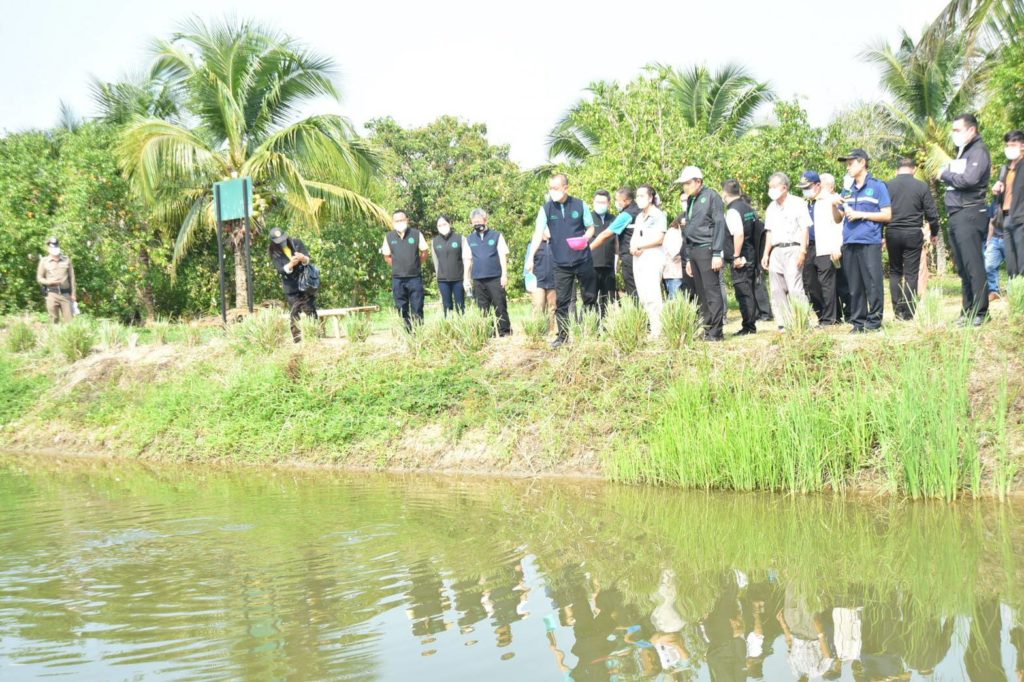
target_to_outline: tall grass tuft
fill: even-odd
[[[795,300],[791,302],[791,319],[787,330],[792,333],[800,335],[806,334],[812,329],[811,318],[811,313],[812,309],[810,303],[806,301]]]
[[[62,356],[69,362],[74,362],[85,357],[97,343],[97,335],[92,322],[83,317],[76,317],[69,323],[57,325],[50,331],[48,338],[54,352]]]
[[[183,335],[183,339],[187,347],[197,347],[202,344],[203,336],[203,328],[196,324],[186,324],[182,326]]]
[[[646,311],[635,303],[632,297],[624,297],[615,306],[610,306],[605,322],[605,335],[618,353],[626,354],[634,352],[643,346],[649,337],[649,323]]]
[[[699,309],[696,303],[688,297],[681,295],[665,303],[661,314],[662,332],[665,343],[671,349],[676,350],[689,346],[700,337],[702,326]]]
[[[526,337],[531,344],[537,346],[541,345],[545,342],[550,330],[550,319],[548,315],[534,313],[525,319],[523,323],[523,330]]]
[[[421,325],[415,326],[409,340],[413,350],[419,354],[434,357],[444,357],[453,352],[464,354],[475,353],[484,348],[491,337],[495,334],[496,324],[494,315],[490,313],[486,314],[475,306],[467,306],[465,313],[461,314],[429,319]]]
[[[229,342],[238,353],[254,352],[269,353],[281,347],[291,340],[289,318],[279,310],[275,309],[262,309],[246,317],[241,322],[228,326],[228,334]]]
[[[158,345],[164,345],[168,343],[170,337],[172,325],[168,319],[159,317],[152,320],[147,321],[146,328],[150,330],[153,342]]]
[[[1016,321],[1024,320],[1024,277],[1017,277],[1009,278],[1006,286],[1006,290],[1008,313],[1011,320]]]
[[[1008,382],[1009,366],[1006,371],[1001,373],[998,386],[992,421],[994,453],[992,472],[992,483],[995,494],[1001,500],[1005,500],[1012,489],[1018,471],[1020,467],[1020,461],[1017,455],[1010,446],[1010,417],[1012,401],[1010,395]]]
[[[31,350],[36,346],[38,339],[35,331],[32,326],[27,320],[21,319],[16,319],[9,324],[5,341],[5,345],[8,351],[15,353],[25,352]]]
[[[323,333],[322,324],[320,320],[308,315],[301,315],[297,322],[297,326],[299,330],[300,339],[303,344],[314,344],[322,337]]]
[[[943,298],[941,289],[937,288],[932,288],[927,291],[917,300],[915,315],[915,323],[920,327],[924,329],[937,329],[943,326],[942,314]]]
[[[362,343],[369,339],[372,331],[372,324],[370,316],[356,313],[346,316],[344,320],[345,335],[349,342],[354,343]]]
[[[104,320],[98,325],[97,330],[100,345],[107,350],[113,350],[121,347],[127,344],[129,331],[125,326],[115,321],[109,320]]]
[[[578,343],[594,341],[600,337],[601,323],[600,313],[596,310],[583,310],[571,321],[569,330],[570,338],[575,339]]]

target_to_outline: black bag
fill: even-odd
[[[315,291],[319,289],[321,276],[320,270],[316,265],[309,263],[303,267],[298,276],[297,286],[300,292]]]
[[[991,219],[996,230],[1001,230],[1004,226],[1004,221],[1005,217],[1003,209],[1003,200],[1006,191],[1005,184],[1008,172],[1008,167],[1004,165],[1001,169],[999,176],[999,182],[1004,183],[1004,192],[996,197],[991,207],[990,214]]]

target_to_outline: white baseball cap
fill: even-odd
[[[682,171],[679,177],[675,182],[675,184],[681,184],[694,179],[703,179],[704,177],[703,173],[699,167],[693,166],[687,166]]]

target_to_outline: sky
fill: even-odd
[[[230,17],[256,20],[283,32],[336,61],[343,102],[319,101],[309,103],[308,113],[339,112],[361,128],[368,119],[388,115],[404,126],[421,126],[446,113],[487,125],[490,142],[510,145],[512,159],[529,168],[546,161],[546,135],[559,118],[595,80],[629,80],[651,61],[682,67],[704,62],[712,69],[733,61],[746,65],[758,79],[769,80],[781,98],[799,98],[814,124],[825,124],[834,112],[860,100],[882,100],[876,68],[858,58],[863,49],[880,40],[895,41],[902,26],[915,37],[945,4],[945,0],[859,0],[855,3],[755,0],[699,3],[651,0],[644,3],[518,0],[514,2],[397,2],[390,0],[315,2],[304,0],[177,0],[165,3],[113,0],[4,0],[0,31],[0,132],[50,127],[58,121],[61,100],[67,102],[78,116],[95,114],[88,87],[91,76],[107,81],[147,70],[151,40],[169,35],[191,14],[212,21]]]

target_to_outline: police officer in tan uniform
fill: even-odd
[[[40,259],[37,271],[37,282],[43,287],[46,298],[46,308],[53,324],[70,321],[74,315],[74,304],[76,300],[76,284],[73,266],[70,258],[62,252],[57,237],[51,237],[46,242],[48,254]]]

